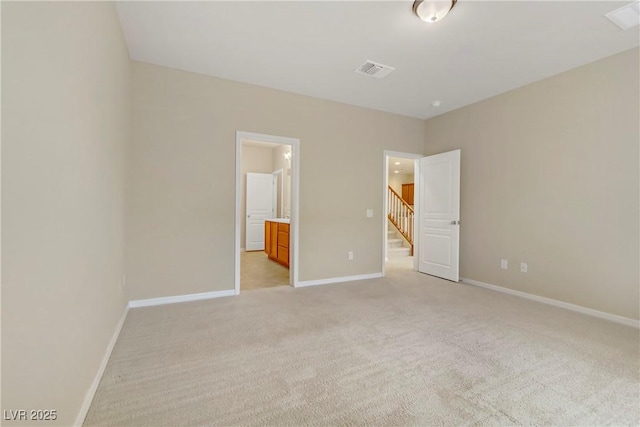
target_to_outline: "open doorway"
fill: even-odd
[[[236,294],[240,291],[297,284],[298,202],[299,139],[243,132],[236,132],[236,230],[235,284]]]
[[[415,154],[389,151],[385,151],[383,165],[384,179],[383,208],[386,213],[383,224],[384,245],[382,265],[383,276],[389,268],[406,270],[410,269],[456,282],[459,281],[460,200],[460,166],[461,150],[452,151],[423,157]],[[410,249],[413,243],[412,260],[407,259],[406,249],[397,248],[403,246]],[[413,165],[413,175],[410,174]]]
[[[414,256],[417,252],[416,225],[415,214],[419,197],[416,159],[420,159],[421,155],[408,153],[385,151],[384,156],[384,207],[385,217],[383,230],[384,236],[384,246],[383,273],[389,268],[415,270]]]

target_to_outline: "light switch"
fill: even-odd
[[[372,218],[373,216],[373,209],[368,209],[367,208],[366,215],[368,218]]]

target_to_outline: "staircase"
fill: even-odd
[[[413,226],[414,214],[413,207],[408,204],[390,185],[388,188],[388,204],[387,215],[388,221],[387,226],[388,234],[387,239],[388,243],[387,248],[387,258],[395,258],[413,256]]]
[[[389,259],[402,258],[411,256],[411,249],[408,243],[396,229],[392,223],[388,222],[387,235],[387,258]]]

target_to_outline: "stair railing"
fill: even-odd
[[[393,224],[410,246],[410,254],[413,255],[413,248],[414,244],[413,239],[414,215],[414,210],[390,185],[388,188],[388,218],[392,224]]]

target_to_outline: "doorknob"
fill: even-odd
[[[460,221],[453,220],[449,223],[452,225],[460,225]]]

